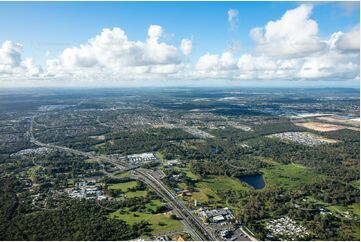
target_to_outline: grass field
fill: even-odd
[[[356,180],[351,183],[355,188],[360,189],[360,180]]]
[[[148,192],[146,190],[128,191],[128,189],[136,187],[138,182],[136,181],[129,181],[127,182],[119,183],[110,185],[109,184],[108,189],[118,190],[124,193],[124,196],[128,198],[139,197],[146,197]]]
[[[360,216],[360,205],[359,203],[355,203],[346,207],[336,205],[328,206],[327,209],[328,209],[335,214],[339,215],[337,216],[344,219],[346,212],[351,212],[351,211],[359,216]],[[354,224],[349,232],[355,238],[360,238],[360,228],[358,223],[354,223]]]
[[[146,190],[140,190],[132,192],[127,192],[125,193],[125,197],[129,198],[138,197],[146,197],[148,193]]]
[[[189,168],[188,167],[182,168],[184,167],[180,168],[180,170],[184,172],[186,175],[188,177],[192,179],[197,180],[198,178],[198,176],[191,172]]]
[[[322,179],[327,178],[323,175],[322,175],[311,169],[301,165],[292,163],[293,164],[281,165],[275,165],[271,167],[260,169],[263,173],[264,179],[265,179],[266,187],[276,187],[280,188],[281,187],[287,189],[293,189],[301,186],[307,184],[311,184],[319,181]]]
[[[87,163],[94,163],[98,162],[94,159],[88,158],[90,159],[85,159],[84,162]]]
[[[235,191],[245,190],[249,190],[249,188],[243,185],[238,179],[230,177],[224,176],[209,176],[211,177],[202,180],[199,184],[210,188],[214,191],[237,190]]]
[[[109,214],[109,218],[114,219],[119,219],[123,220],[129,224],[133,224],[139,222],[143,220],[148,221],[151,225],[152,230],[152,234],[161,234],[170,231],[181,230],[183,227],[182,223],[178,220],[170,219],[170,213],[166,213],[154,214],[146,212],[131,212],[126,210],[124,211],[119,211],[113,212]],[[151,204],[147,205],[150,208],[154,208],[156,203],[160,203],[160,200],[153,200]]]
[[[207,202],[211,200],[214,201],[220,201],[220,199],[218,195],[209,187],[204,183],[197,183],[197,192],[194,192],[190,198],[192,200],[197,200],[200,202]]]
[[[357,215],[360,216],[360,205],[359,203],[355,203],[351,205],[345,206],[336,205],[332,205],[328,203],[315,199],[314,197],[308,196],[307,198],[307,202],[312,202],[323,206],[330,211],[339,217],[342,218],[345,216],[345,212],[352,212]]]
[[[106,145],[105,141],[104,143],[96,144],[94,147],[97,149],[103,149]]]
[[[152,200],[148,203],[146,204],[146,208],[152,211],[156,211],[156,209],[160,206],[164,204],[163,202],[162,202],[158,199],[154,200]]]
[[[114,184],[112,184],[107,187],[110,189],[119,190],[123,192],[127,192],[127,191],[129,188],[133,188],[137,186],[137,181],[131,181],[127,182],[120,183]]]
[[[224,203],[217,193],[219,191],[223,191],[231,189],[237,191],[250,189],[242,184],[238,179],[230,177],[224,176],[211,176],[202,179],[195,174],[190,171],[189,167],[174,167],[172,168],[180,172],[184,172],[186,176],[196,181],[196,189],[197,191],[193,193],[191,197],[185,197],[185,200],[192,202],[194,199],[202,203],[207,202],[211,202],[217,205],[225,204]],[[187,188],[185,183],[179,183],[178,185],[182,190]]]
[[[171,168],[174,169],[172,170],[179,172],[184,172],[186,176],[194,180],[198,180],[200,178],[197,175],[191,172],[189,167],[181,167],[175,166]]]
[[[197,191],[193,193],[191,197],[187,198],[187,200],[196,200],[200,202],[211,202],[215,205],[225,205],[225,201],[222,200],[217,193],[223,191],[231,189],[237,191],[244,190],[248,190],[249,188],[242,184],[238,179],[224,176],[210,176],[210,177],[198,181],[196,184]]]
[[[345,212],[352,212],[357,215],[360,216],[360,205],[359,203],[355,203],[346,207],[337,205],[327,206],[327,210],[328,209],[332,212],[337,213],[342,216],[343,214],[344,216]]]
[[[67,185],[70,187],[75,185],[75,183],[74,179],[68,179],[67,181]]]
[[[160,161],[164,162],[165,161],[164,154],[161,152],[156,152],[156,156]]]
[[[123,172],[122,172],[115,175],[116,177],[121,178],[125,177],[129,177],[129,172],[127,171]]]
[[[352,209],[353,212],[359,216],[360,216],[360,205],[359,203],[355,203],[347,207],[350,209]]]
[[[347,210],[347,208],[341,206],[335,205],[330,205],[332,206],[327,206],[327,209],[334,213],[339,214],[341,217]]]

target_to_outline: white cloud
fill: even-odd
[[[204,71],[208,71],[216,68],[219,60],[218,55],[212,55],[208,53],[200,57],[198,61],[195,66],[197,70]]]
[[[340,31],[331,35],[330,39],[326,40],[322,39],[318,36],[318,25],[316,21],[311,19],[312,9],[311,5],[303,4],[298,7],[288,11],[278,20],[274,21],[270,21],[263,27],[258,27],[254,28],[249,32],[256,45],[254,54],[244,54],[240,56],[237,62],[238,69],[228,72],[234,79],[247,80],[350,80],[359,75],[359,64],[360,27],[356,26],[350,32],[344,33]],[[217,65],[216,70],[224,75],[227,69],[223,66]],[[217,76],[213,67],[212,76]]]
[[[227,51],[222,54],[219,61],[222,68],[230,70],[238,68],[237,67],[237,61],[234,57],[232,53],[232,52]]]
[[[242,54],[238,59],[232,56],[228,56],[227,52],[222,54],[222,58],[214,54],[206,54],[200,58],[196,65],[196,70],[199,77],[220,78],[224,78],[236,80],[240,80],[255,81],[260,80],[279,81],[283,80],[287,81],[294,80],[336,80],[340,81],[347,80],[352,80],[359,75],[359,54],[354,52],[350,53],[345,53],[338,50],[330,50],[321,52],[301,58],[297,57],[289,58],[278,57],[263,55]]]
[[[338,49],[345,51],[354,51],[359,52],[360,50],[360,27],[359,25],[355,27],[351,30],[352,31],[342,34],[344,33],[340,33],[335,44]]]
[[[360,75],[359,67],[360,47],[360,25],[356,26],[349,31],[343,32],[339,31],[335,32],[327,39],[318,36],[318,23],[311,18],[312,12],[312,5],[302,4],[296,8],[287,11],[277,20],[270,21],[262,27],[255,27],[250,31],[250,35],[255,42],[254,52],[239,54],[239,47],[230,48],[226,51],[216,54],[207,52],[194,61],[188,59],[194,46],[191,39],[181,39],[180,45],[176,46],[166,43],[163,38],[164,30],[160,25],[151,25],[148,30],[146,40],[129,40],[125,32],[121,28],[103,29],[97,36],[78,46],[64,49],[57,57],[46,61],[46,67],[44,71],[33,63],[32,59],[22,57],[22,45],[7,41],[0,47],[0,78],[19,79],[44,78],[41,80],[66,80],[75,84],[74,80],[85,83],[119,83],[130,80],[137,82],[175,80],[206,80],[204,79],[246,81],[269,80],[357,80]],[[238,22],[238,10],[228,10],[230,24]]]
[[[151,25],[148,30],[148,37],[146,42],[129,40],[127,36],[121,28],[105,29],[98,35],[95,38],[89,39],[87,43],[79,46],[65,49],[56,59],[47,60],[47,69],[50,74],[55,75],[63,75],[69,73],[73,74],[77,73],[81,74],[85,69],[92,69],[93,72],[98,72],[106,74],[112,73],[119,78],[128,79],[136,78],[136,75],[151,74],[172,74],[181,70],[184,65],[182,62],[183,56],[191,53],[192,45],[191,40],[183,39],[180,49],[174,46],[159,41],[163,33],[162,27],[158,25]]]
[[[320,78],[343,79],[352,79],[359,75],[359,54],[347,54],[341,53],[337,51],[330,51],[328,52],[319,54],[305,58],[305,60],[302,66],[297,74],[297,76],[301,78],[312,79]]]
[[[237,29],[238,28],[238,24],[239,20],[238,15],[239,14],[238,10],[234,9],[229,9],[227,13],[228,15],[228,22],[230,26],[230,29],[233,31]]]
[[[0,50],[0,70],[1,72],[10,73],[14,71],[16,67],[17,68],[21,66],[21,59],[22,45],[13,43],[14,42],[9,41],[5,41],[2,46]]]
[[[200,57],[198,61],[195,66],[196,70],[206,73],[207,71],[228,70],[232,70],[237,68],[237,60],[232,56],[234,55],[230,52],[224,52],[221,56],[215,55],[213,55],[208,53]]]
[[[21,63],[24,68],[25,72],[25,75],[33,77],[36,77],[44,73],[43,72],[42,68],[38,65],[35,65],[32,59],[30,58],[26,58],[26,59],[21,62],[23,63]]]
[[[233,72],[237,70],[237,61],[231,52],[227,51],[221,55],[211,54],[208,53],[200,57],[195,66],[195,76],[202,77],[225,78],[227,77],[232,78]]]
[[[152,40],[157,41],[161,36],[163,32],[163,30],[161,26],[157,25],[150,25],[149,29],[148,30],[148,35],[150,40]]]
[[[359,26],[357,26],[350,31],[345,33],[339,31],[332,34],[329,39],[322,39],[317,35],[318,31],[317,22],[309,19],[311,13],[312,7],[308,5],[302,5],[297,8],[286,12],[280,20],[275,21],[271,21],[263,28],[252,28],[251,35],[256,42],[256,51],[252,54],[243,54],[238,58],[234,57],[230,52],[223,53],[221,57],[216,54],[212,54],[208,53],[200,57],[196,65],[196,70],[201,77],[218,78],[227,78],[235,80],[337,80],[352,80],[359,75]],[[301,28],[301,23],[310,28],[304,31]],[[291,29],[290,24],[299,28]]]
[[[328,41],[325,42],[328,44],[328,45],[330,49],[334,49],[338,47],[336,45],[339,40],[340,36],[344,34],[343,32],[339,31],[334,33],[333,33]]]
[[[42,72],[41,68],[33,63],[33,60],[29,58],[25,59],[22,58],[22,52],[23,48],[21,44],[14,43],[10,41],[5,41],[0,49],[0,78],[11,77],[34,77],[40,75]]]
[[[293,79],[300,65],[300,59],[283,59],[285,58],[278,59],[268,56],[262,55],[258,56],[254,56],[249,54],[244,54],[239,58],[238,62],[239,74],[237,77],[238,79],[249,80],[260,80],[258,79],[267,80],[278,80]]]
[[[187,56],[191,54],[192,50],[192,41],[188,39],[182,39],[180,47],[182,51],[183,54]]]
[[[317,22],[309,18],[312,12],[312,5],[303,4],[294,9],[286,11],[286,13],[278,20],[274,21],[270,21],[263,27],[257,27],[251,30],[250,33],[251,37],[255,40],[257,46],[256,49],[258,53],[274,56],[304,56],[321,50],[326,47],[326,44],[321,41],[317,35],[318,33],[318,26]]]

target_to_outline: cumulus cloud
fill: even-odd
[[[179,71],[184,67],[183,56],[191,54],[192,46],[192,41],[183,38],[180,48],[170,45],[160,41],[163,33],[163,28],[158,25],[151,25],[148,30],[148,37],[145,42],[129,40],[125,32],[121,28],[105,29],[98,35],[94,38],[89,39],[87,43],[79,46],[65,49],[58,57],[47,61],[47,69],[50,74],[55,75],[60,75],[68,73],[80,73],[87,69],[91,69],[95,72],[122,74],[122,78],[135,78],[134,75],[151,74],[173,74]]]
[[[331,50],[331,51],[319,53],[305,58],[301,67],[299,71],[296,75],[301,78],[311,79],[322,78],[336,79],[343,80],[352,79],[359,75],[359,53],[344,53],[337,50]]]
[[[158,25],[150,25],[149,30],[148,28],[148,32],[149,40],[152,40],[157,41],[161,36],[163,32],[163,31],[162,27]]]
[[[234,9],[229,9],[227,13],[228,15],[228,21],[230,28],[231,31],[233,31],[237,29],[238,28],[238,24],[239,20],[238,15],[239,14],[238,10]]]
[[[208,53],[200,57],[198,61],[195,66],[196,69],[200,71],[221,70],[229,70],[236,69],[237,67],[237,60],[232,56],[234,55],[230,52],[224,52],[221,56],[215,55],[210,54]]]
[[[207,77],[221,78],[222,77],[232,77],[233,71],[237,70],[237,60],[236,60],[231,52],[227,51],[228,52],[225,52],[221,55],[220,56],[216,54],[210,54],[208,53],[200,57],[196,64],[195,63],[196,76]]]
[[[201,56],[196,64],[196,69],[201,71],[204,70],[211,70],[215,68],[218,64],[218,55],[212,55],[208,53],[202,56]]]
[[[318,34],[318,26],[317,22],[309,18],[312,12],[312,5],[303,4],[294,9],[286,11],[286,13],[278,20],[274,21],[270,21],[263,27],[259,27],[253,28],[250,32],[251,37],[253,38],[257,45],[256,50],[260,53],[275,56],[305,56],[316,51],[319,51],[326,47],[326,44],[319,39]]]
[[[348,31],[337,31],[326,38],[321,38],[318,33],[318,23],[312,19],[312,6],[308,4],[302,4],[295,8],[287,11],[278,19],[269,21],[260,27],[256,27],[250,30],[250,35],[255,44],[254,50],[249,53],[239,54],[239,47],[230,48],[222,53],[211,53],[207,52],[194,61],[189,60],[193,47],[192,40],[184,38],[180,42],[179,47],[166,43],[163,38],[164,30],[160,25],[149,25],[146,40],[130,40],[122,28],[104,29],[95,37],[80,45],[64,49],[56,58],[48,59],[44,71],[39,66],[35,65],[32,59],[22,57],[22,45],[7,41],[0,47],[0,77],[6,76],[27,79],[31,77],[45,77],[51,80],[75,80],[83,82],[112,83],[118,83],[122,81],[134,80],[142,82],[149,80],[203,80],[207,78],[242,81],[273,80],[359,80],[360,52],[360,25],[356,26]],[[230,24],[238,22],[238,11],[230,9],[228,15]]]
[[[192,50],[192,41],[188,39],[182,39],[180,49],[181,47],[181,49],[183,53],[183,54],[187,56],[191,54]]]
[[[5,77],[9,76],[14,77],[20,76],[33,77],[40,75],[42,72],[41,68],[33,63],[33,60],[29,58],[23,59],[22,57],[23,45],[9,41],[5,41],[0,49],[0,77]]]
[[[9,41],[5,41],[2,46],[0,50],[0,68],[1,72],[11,73],[14,69],[20,67],[21,65],[21,59],[22,45],[13,43],[14,42]]]
[[[349,32],[344,33],[340,32],[339,32],[338,36],[334,36],[335,38],[337,37],[337,39],[335,41],[335,46],[341,50],[346,51],[354,51],[359,52],[360,50],[360,27],[359,25],[355,27]]]
[[[235,57],[228,52],[224,52],[221,56],[208,53],[200,57],[195,67],[199,75],[203,77],[217,78],[224,77],[239,80],[352,80],[359,75],[360,26],[354,27],[351,31],[344,33],[340,31],[333,33],[329,39],[323,39],[318,36],[318,25],[316,21],[311,19],[312,10],[312,6],[307,4],[303,4],[294,9],[286,11],[280,19],[268,22],[264,27],[258,27],[254,28],[250,31],[250,35],[256,44],[254,53],[250,54],[243,54],[239,57]]]

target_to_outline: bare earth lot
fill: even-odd
[[[359,127],[360,125],[360,120],[356,119],[348,119],[337,117],[320,117],[317,119],[322,120],[328,122],[338,123],[346,125],[354,126]]]
[[[349,129],[358,131],[359,129],[354,127],[350,127],[341,125],[332,124],[316,122],[306,122],[304,123],[295,123],[295,125],[318,131],[325,132],[334,131],[344,129]]]

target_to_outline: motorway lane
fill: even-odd
[[[198,221],[198,219],[186,208],[184,204],[177,200],[177,199],[167,188],[164,184],[155,178],[150,174],[146,171],[140,168],[136,170],[133,172],[139,175],[149,181],[147,183],[155,186],[156,191],[161,192],[162,192],[164,196],[168,198],[167,200],[173,204],[177,209],[177,211],[181,213],[182,217],[189,223],[191,227],[194,227],[197,231],[198,236],[203,240],[209,241],[216,240],[213,235],[209,232],[208,231],[202,223]]]
[[[144,178],[145,182],[164,197],[169,198],[165,200],[167,200],[172,204],[174,209],[179,213],[187,224],[189,228],[200,240],[209,241],[216,240],[200,222],[194,216],[184,205],[177,200],[174,196],[162,183],[152,176],[140,168],[133,172],[140,174]],[[34,137],[33,133],[33,129],[34,117],[32,117],[30,123],[30,142],[31,142],[39,146],[63,150],[72,153],[79,155],[96,159],[99,161],[101,160],[112,163],[112,164],[121,169],[129,169],[129,167],[125,167],[120,165],[116,160],[110,158],[103,155],[94,155],[89,153],[66,147],[51,144],[43,143],[39,141]],[[138,167],[131,167],[131,169],[135,169]],[[110,176],[112,175],[106,174]]]
[[[193,228],[193,226],[183,214],[181,210],[174,204],[172,200],[157,188],[151,181],[144,177],[141,177],[141,175],[138,175],[137,178],[145,183],[160,196],[166,200],[173,209],[178,216],[182,218],[181,222],[182,222],[192,235],[198,241],[206,240],[201,232],[199,232]]]

